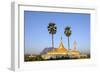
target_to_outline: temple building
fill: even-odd
[[[70,50],[66,49],[64,46],[62,41],[62,37],[61,36],[60,44],[58,48],[53,48],[50,50],[49,50],[45,53],[41,54],[42,58],[44,59],[48,59],[52,58],[63,57],[61,56],[65,57],[78,58],[80,58],[80,53],[77,49],[77,44],[75,40],[73,45],[74,47]]]

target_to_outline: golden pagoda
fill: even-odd
[[[74,46],[73,49],[69,50],[65,49],[62,41],[62,37],[61,36],[60,44],[58,48],[53,48],[45,53],[46,54],[42,54],[42,58],[44,59],[48,59],[53,58],[64,56],[65,57],[76,58],[80,58],[80,53],[77,49],[77,44],[75,40],[73,46]]]
[[[59,48],[55,48],[48,52],[46,53],[49,54],[53,54],[51,55],[55,54],[58,55],[56,54],[61,55],[66,55],[68,53],[67,49],[65,49],[63,44],[62,41],[62,36],[61,38]]]

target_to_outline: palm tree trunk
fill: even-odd
[[[54,48],[54,44],[53,35],[52,33],[52,48]]]
[[[69,37],[68,38],[68,50],[70,50],[70,48]]]

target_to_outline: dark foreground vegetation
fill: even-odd
[[[38,55],[32,56],[26,55],[24,56],[24,60],[25,62],[34,61],[43,61],[56,60],[65,60],[78,59],[89,59],[90,57],[90,55],[87,56],[89,57],[82,57],[78,58],[76,57],[72,57],[66,56],[65,58],[65,56],[53,58],[52,57],[49,59],[44,59],[40,56],[42,55]]]

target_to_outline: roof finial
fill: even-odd
[[[61,43],[62,41],[62,34],[61,36]]]

